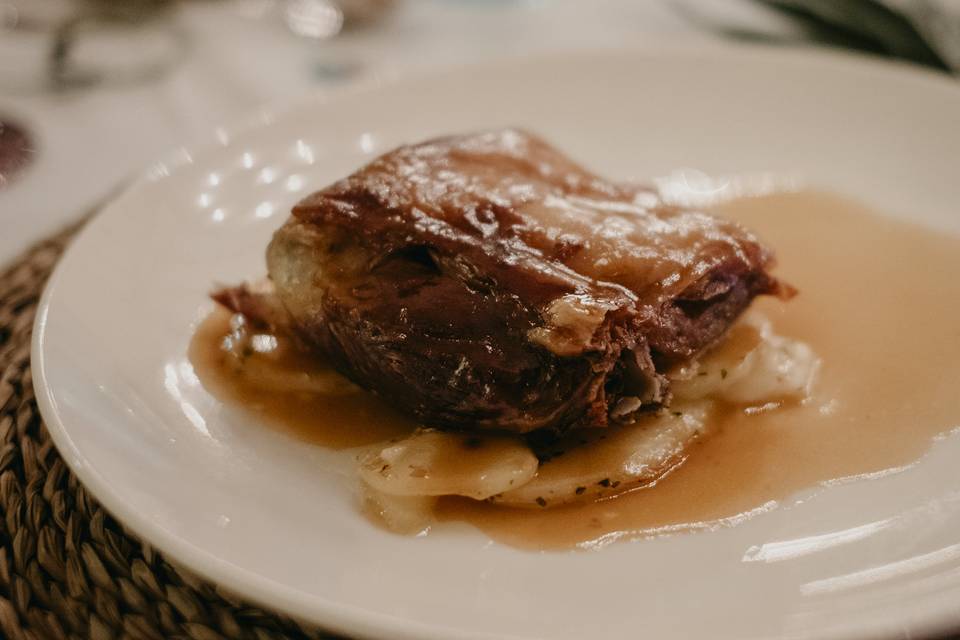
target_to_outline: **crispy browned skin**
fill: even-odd
[[[663,205],[651,190],[613,183],[587,172],[540,139],[522,131],[504,130],[438,139],[397,149],[295,205],[292,218],[277,232],[268,251],[269,273],[295,330],[304,340],[328,353],[347,376],[432,426],[527,432],[543,428],[600,427],[650,405],[669,401],[663,370],[688,359],[717,340],[756,295],[782,291],[769,272],[772,254],[741,226],[702,212]]]

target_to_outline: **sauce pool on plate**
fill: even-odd
[[[960,290],[960,240],[873,213],[838,195],[801,191],[734,200],[717,207],[720,214],[743,223],[777,251],[778,275],[798,288],[801,294],[787,303],[772,299],[758,299],[752,307],[767,315],[777,333],[807,342],[824,361],[812,397],[800,404],[724,410],[715,414],[710,434],[690,447],[683,462],[653,485],[589,504],[539,510],[506,508],[462,498],[442,498],[435,512],[439,521],[468,521],[497,541],[528,550],[599,546],[611,541],[729,525],[771,507],[796,492],[832,480],[855,477],[909,465],[923,455],[934,437],[960,425],[960,396],[953,387],[960,374],[960,326],[954,317]],[[353,389],[324,363],[301,357],[286,344],[270,345],[274,366],[310,380],[288,384],[299,391],[284,392],[284,379],[267,389],[239,363],[244,354],[229,354],[222,347],[231,330],[228,313],[217,311],[198,328],[190,348],[190,358],[203,385],[221,401],[243,405],[268,424],[314,444],[339,449],[369,445],[410,433],[417,426],[371,394]],[[310,384],[333,385],[337,393],[311,394]]]

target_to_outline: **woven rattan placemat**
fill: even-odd
[[[67,468],[52,443],[39,414],[31,384],[30,347],[33,321],[41,290],[62,251],[78,227],[74,226],[34,246],[0,274],[0,512],[0,636],[11,640],[59,638],[142,639],[190,638],[197,640],[331,637],[305,628],[285,618],[248,605],[174,565],[148,545],[129,534],[94,499]]]

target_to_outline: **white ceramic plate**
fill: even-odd
[[[55,441],[71,468],[113,514],[177,561],[251,599],[346,633],[397,638],[549,637],[554,638],[731,638],[896,636],[960,624],[960,442],[945,438],[916,466],[888,477],[823,488],[734,528],[610,546],[597,552],[530,553],[499,546],[465,525],[420,540],[386,534],[358,515],[351,455],[314,448],[263,427],[213,399],[199,384],[185,355],[192,330],[212,306],[205,296],[211,284],[262,275],[264,247],[293,202],[398,143],[444,133],[510,124],[532,127],[605,175],[643,179],[686,167],[719,174],[765,171],[801,176],[818,186],[840,190],[896,214],[960,232],[960,89],[945,77],[836,54],[747,49],[572,54],[476,67],[308,101],[234,132],[219,131],[218,143],[159,162],[92,222],[69,249],[48,286],[37,322],[33,355],[38,398]]]

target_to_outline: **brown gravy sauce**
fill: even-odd
[[[806,403],[757,412],[726,410],[716,415],[711,435],[691,447],[686,460],[654,485],[590,504],[544,510],[510,509],[464,499],[442,499],[436,513],[440,521],[468,521],[499,542],[526,549],[557,549],[599,546],[610,541],[728,525],[822,482],[897,468],[913,463],[927,450],[934,436],[960,426],[960,396],[955,387],[960,375],[960,325],[955,314],[960,297],[960,239],[876,215],[851,201],[828,193],[798,192],[735,200],[718,207],[720,214],[744,223],[778,251],[778,274],[802,293],[788,303],[763,298],[754,305],[771,319],[777,333],[806,341],[824,361],[814,396]],[[312,443],[338,448],[369,444],[409,432],[416,425],[397,414],[376,397],[363,392],[333,397],[265,392],[233,367],[219,346],[227,328],[227,314],[215,313],[197,330],[189,355],[204,386],[225,402],[241,404],[270,423]]]
[[[198,327],[190,344],[188,356],[198,377],[209,392],[225,403],[244,408],[272,427],[316,445],[337,449],[364,446],[407,435],[418,426],[416,422],[399,414],[374,395],[363,392],[323,395],[306,392],[286,393],[264,388],[234,356],[222,348],[223,340],[230,332],[230,313],[218,307]],[[315,357],[300,353],[282,338],[278,338],[279,345],[272,356],[277,366],[285,371],[321,375],[343,380],[332,368]]]

